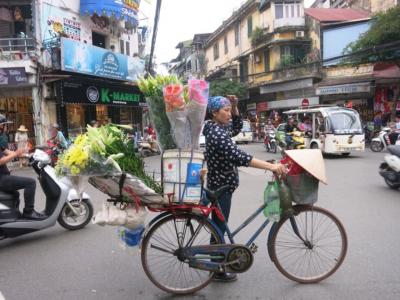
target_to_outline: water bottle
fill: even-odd
[[[269,181],[264,191],[264,202],[266,206],[263,212],[266,218],[267,217],[270,221],[271,222],[278,222],[280,218],[280,202],[279,191],[278,187],[277,182],[273,181]]]

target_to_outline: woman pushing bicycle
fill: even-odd
[[[207,120],[204,126],[203,133],[206,139],[206,147],[205,156],[208,171],[207,178],[207,188],[211,190],[216,190],[224,186],[228,186],[219,198],[219,205],[227,223],[229,217],[232,197],[233,193],[239,184],[239,177],[237,167],[242,166],[251,167],[268,170],[280,175],[286,172],[283,164],[272,164],[255,158],[238,148],[233,142],[231,138],[239,133],[243,125],[237,106],[238,100],[236,96],[232,95],[227,95],[227,97],[217,96],[209,98],[207,110]],[[233,281],[237,279],[236,274],[226,273],[217,273],[213,280],[224,281]],[[221,221],[213,212],[212,219],[224,235],[226,229],[225,223]]]

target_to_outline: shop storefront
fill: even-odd
[[[144,97],[137,86],[124,85],[122,84],[108,83],[104,81],[99,81],[76,78],[60,81],[57,86],[57,103],[57,119],[63,130],[68,136],[73,137],[85,131],[87,125],[92,121],[97,121],[102,125],[109,123],[122,124],[139,124],[140,128],[142,124],[142,108],[146,106]]]
[[[321,103],[325,104],[329,104],[350,107],[358,111],[363,122],[371,122],[374,117],[373,102],[374,104],[374,90],[373,86],[372,81],[355,82],[350,81],[352,80],[347,78],[347,82],[352,82],[352,83],[341,84],[331,85],[324,85],[320,84],[316,89],[316,94],[321,97]]]
[[[20,125],[24,125],[28,130],[28,137],[34,142],[35,134],[33,120],[32,86],[30,84],[24,68],[0,68],[0,113],[6,116],[8,120],[12,122],[12,123],[8,125],[8,129],[7,134],[10,148],[15,149],[15,134]]]

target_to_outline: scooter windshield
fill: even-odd
[[[361,122],[359,116],[356,112],[352,111],[332,111],[328,112],[327,121],[328,130],[333,132],[335,134],[362,134],[363,132]]]

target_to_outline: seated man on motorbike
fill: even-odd
[[[285,127],[285,134],[286,142],[288,147],[291,145],[292,141],[291,133],[296,130],[298,130],[296,124],[295,126],[295,121],[294,117],[290,116],[288,119],[287,123]]]
[[[59,145],[64,151],[69,146],[68,142],[64,135],[60,129],[58,124],[55,124],[51,125],[51,137],[50,139],[53,143]]]
[[[265,135],[264,143],[267,147],[269,151],[269,147],[270,143],[269,144],[270,135],[269,137],[270,132],[274,132],[275,134],[275,126],[273,124],[271,119],[269,119],[268,118],[267,123],[264,127],[264,131]]]
[[[22,216],[27,219],[37,220],[41,220],[46,218],[46,216],[34,210],[34,201],[36,185],[36,181],[32,178],[19,176],[14,176],[10,175],[10,172],[7,167],[7,163],[20,156],[24,153],[20,148],[15,151],[8,150],[5,144],[0,145],[0,190],[7,193],[13,193],[21,189],[24,189],[24,197],[25,205]],[[0,114],[0,134],[4,134],[5,128],[9,122],[4,115]]]

